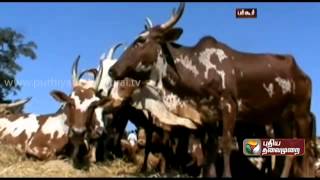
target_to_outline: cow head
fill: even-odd
[[[51,96],[53,96],[55,100],[64,103],[64,111],[67,116],[67,123],[70,127],[69,132],[69,136],[72,142],[76,144],[83,144],[86,136],[97,133],[97,136],[102,135],[104,124],[102,120],[102,116],[103,106],[110,100],[107,98],[101,99],[96,95],[99,84],[101,79],[97,78],[94,82],[94,86],[85,86],[79,82],[79,77],[77,71],[78,64],[80,57],[79,55],[72,67],[72,80],[73,88],[70,97],[63,92],[55,90],[51,92]]]
[[[114,54],[117,49],[118,48],[123,44],[119,43],[111,48],[108,53],[107,56],[101,58],[100,65],[98,72],[98,75],[101,80],[98,87],[98,91],[102,94],[101,95],[105,97],[110,95],[112,89],[114,84],[113,79],[109,76],[108,72],[111,66],[113,66],[116,61],[116,59],[114,59]]]
[[[115,81],[109,76],[108,72],[110,68],[111,67],[117,62],[114,56],[115,51],[122,45],[122,43],[118,43],[118,44],[112,47],[109,51],[107,56],[103,55],[101,59],[99,68],[98,69],[97,78],[101,80],[98,87],[99,96],[104,97],[108,97],[112,100],[108,103],[111,106],[105,106],[105,113],[109,113],[121,107],[125,101],[129,98],[135,89],[139,86],[139,82],[136,81],[132,79],[127,78],[123,80],[119,81]]]
[[[172,28],[179,20],[183,13],[185,4],[181,3],[179,8],[177,12],[173,11],[173,15],[166,23],[152,27],[150,21],[148,21],[148,25],[146,30],[140,34],[136,40],[128,47],[115,64],[115,65],[110,68],[109,74],[112,78],[116,80],[120,80],[126,77],[130,77],[134,79],[144,80],[149,78],[151,72],[156,63],[159,55],[161,56],[160,50],[162,49],[162,45],[176,40],[179,38],[183,31],[181,28]]]
[[[1,103],[0,106],[0,116],[5,116],[11,114],[16,114],[23,113],[23,109],[25,104],[31,100],[31,97],[28,98],[19,100],[15,102],[11,103]]]

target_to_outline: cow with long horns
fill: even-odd
[[[223,125],[222,139],[224,163],[224,176],[231,177],[230,164],[230,157],[232,144],[233,132],[236,120],[254,120],[249,123],[270,124],[277,124],[280,130],[275,133],[275,137],[289,138],[293,137],[287,126],[288,122],[296,125],[296,137],[306,139],[306,154],[310,154],[312,135],[312,124],[310,116],[310,110],[312,83],[310,79],[299,67],[293,57],[289,55],[267,54],[258,54],[239,52],[210,36],[203,37],[196,45],[189,47],[174,43],[182,34],[182,28],[173,28],[183,14],[185,4],[181,3],[180,7],[166,23],[150,28],[142,33],[138,37],[125,51],[110,69],[109,74],[114,80],[120,80],[128,77],[138,80],[144,80],[159,91],[167,89],[175,93],[175,102],[186,101],[193,105],[201,113],[201,119],[207,130],[209,137],[207,151],[205,175],[214,176],[214,157],[217,152],[214,145],[217,138],[213,127],[219,120]],[[287,177],[294,157],[287,156],[281,177]],[[214,117],[217,111],[220,118]],[[309,173],[306,168],[305,175]],[[305,167],[300,163],[301,168]]]
[[[157,126],[164,129],[167,133],[171,131],[172,127],[179,126],[183,126],[189,129],[196,129],[198,122],[196,117],[190,115],[195,112],[188,109],[180,109],[178,114],[174,114],[171,110],[166,108],[164,103],[159,99],[160,95],[152,89],[148,87],[139,89],[140,82],[129,78],[121,81],[114,81],[109,77],[108,70],[116,61],[113,57],[115,50],[122,45],[121,44],[117,44],[109,50],[108,55],[103,57],[98,68],[97,78],[101,78],[100,88],[98,87],[99,95],[102,97],[110,97],[111,101],[108,103],[109,107],[105,106],[105,113],[113,113],[113,118],[108,120],[107,131],[112,132],[107,136],[113,136],[117,137],[114,144],[117,148],[114,150],[120,149],[120,136],[121,138],[128,119],[138,127],[144,127],[147,131],[147,139],[145,151],[145,154],[148,154],[150,145],[151,135],[154,130],[159,128],[155,127]],[[147,159],[145,159],[144,164],[141,170],[146,170]]]
[[[98,94],[98,88],[101,81],[101,76],[97,77],[96,71],[91,70],[87,71],[90,72],[95,76],[94,80],[90,80],[80,79],[86,72],[86,71],[78,75],[78,64],[80,59],[79,55],[72,67],[72,92],[70,96],[68,96],[62,92],[58,91],[53,91],[52,96],[57,100],[63,103],[65,108],[67,108],[70,114],[68,117],[68,124],[70,127],[68,133],[70,140],[71,144],[73,144],[75,148],[73,154],[74,160],[78,160],[76,156],[79,152],[79,148],[84,145],[88,151],[88,153],[86,157],[88,161],[94,162],[96,161],[95,154],[97,143],[97,139],[102,136],[102,135],[105,130],[105,124],[102,117],[104,106],[111,100],[108,98],[101,98]],[[89,146],[88,141],[92,141]]]

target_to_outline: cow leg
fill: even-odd
[[[293,161],[293,157],[291,156],[287,156],[285,159],[284,166],[281,176],[281,178],[288,177],[290,172],[290,170],[292,166]]]
[[[216,158],[218,153],[217,138],[215,138],[219,135],[217,133],[217,129],[216,127],[214,128],[208,128],[207,132],[207,140],[202,139],[202,147],[206,147],[203,150],[206,157],[206,161],[203,168],[202,175],[204,177],[217,177],[217,174],[215,164]]]
[[[312,175],[312,170],[308,165],[308,158],[311,153],[310,152],[311,148],[312,150],[311,143],[312,139],[311,135],[312,129],[310,129],[310,124],[312,124],[312,120],[310,116],[308,106],[304,105],[307,103],[302,103],[300,104],[295,106],[293,113],[296,124],[297,132],[297,136],[300,138],[304,138],[305,140],[305,155],[302,157],[297,157],[303,159],[303,164],[300,164],[300,166],[303,170],[302,172],[304,173],[303,176],[309,176],[311,173]],[[286,175],[288,174],[283,174]]]
[[[54,155],[54,151],[51,149],[47,147],[41,147],[35,146],[32,148],[27,148],[26,154],[31,155],[35,157],[40,160],[49,160],[54,158],[55,157]]]
[[[163,175],[165,174],[166,170],[166,162],[165,158],[161,152],[160,157],[160,163],[159,161],[160,165],[160,174]]]
[[[276,160],[276,156],[272,155],[274,156],[271,156],[271,170],[273,171],[275,168]]]
[[[176,153],[176,161],[178,169],[184,171],[185,169],[185,164],[187,164],[188,163],[186,158],[188,155],[188,144],[189,138],[188,140],[189,135],[186,129],[180,129],[178,135],[178,143]]]
[[[284,157],[278,156],[273,159],[274,166],[272,174],[279,176],[279,172],[280,174],[281,172],[280,177],[288,177],[292,166],[293,158],[292,156],[286,156]],[[291,115],[289,115],[281,121],[277,122],[273,124],[275,133],[275,138],[291,138],[295,135],[292,134],[294,133],[293,130],[294,128],[292,122],[290,122],[292,118]],[[283,167],[282,169],[282,173],[281,171],[281,167]]]
[[[284,166],[284,162],[286,157],[282,156],[275,156],[274,159],[273,164],[274,162],[272,169],[272,176],[275,177],[280,177]],[[284,126],[289,126],[287,125],[291,123],[278,121],[273,124],[274,132],[274,138],[281,138],[290,137],[284,135],[285,130]],[[292,129],[290,126],[289,129]]]
[[[90,144],[90,149],[89,153],[90,155],[89,162],[91,163],[95,163],[96,161],[96,150],[98,143],[99,142],[95,141],[94,142]]]
[[[152,138],[152,130],[149,128],[144,129],[146,130],[146,142],[145,149],[144,160],[143,164],[141,168],[141,172],[146,172],[147,168],[147,166],[148,156],[151,150],[151,148],[152,142],[151,144]]]
[[[116,157],[122,157],[121,144],[121,140],[125,130],[126,126],[128,122],[128,117],[123,115],[127,115],[127,113],[119,112],[121,114],[116,116],[117,118],[116,120],[118,124],[116,126],[116,132],[114,145],[115,145],[115,152]]]
[[[78,160],[77,159],[77,155],[79,152],[79,145],[74,145],[74,148],[72,154],[72,160],[74,165],[76,165]]]
[[[222,117],[223,123],[222,145],[223,155],[224,164],[224,168],[223,177],[231,177],[230,160],[231,152],[233,148],[234,147],[235,147],[233,140],[233,136],[235,123],[236,117],[236,105],[230,96],[228,99],[224,98],[221,98]]]
[[[267,157],[267,161],[265,162],[268,162],[266,166],[267,166],[268,171],[268,175],[272,175],[272,173],[275,168],[276,156],[272,155],[271,157]],[[275,138],[274,131],[274,127],[270,125],[266,125],[265,128],[267,137],[271,138]]]
[[[280,124],[280,128],[278,133],[280,133],[282,138],[293,138],[295,133],[295,123],[297,122],[289,122],[292,118],[292,114],[294,119],[294,113],[291,114],[289,111],[289,116],[285,116],[285,121],[284,121]],[[285,157],[284,158],[284,164],[280,177],[288,177],[292,168],[292,165],[295,158],[294,156],[287,156]]]

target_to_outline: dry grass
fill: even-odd
[[[15,151],[13,147],[1,145],[0,150],[0,177],[124,177],[133,176],[137,172],[137,167],[131,163],[124,162],[123,160],[115,160],[111,162],[108,162],[93,164],[88,171],[80,170],[73,168],[70,160],[60,160],[40,161],[36,160],[28,159],[22,156]]]

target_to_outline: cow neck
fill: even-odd
[[[45,116],[49,116],[54,117],[59,116],[64,114],[66,117],[67,119],[68,117],[68,112],[67,114],[66,104],[62,104],[64,105],[61,105],[59,109],[54,113],[50,114],[46,114]]]
[[[160,77],[161,79],[159,83],[160,85],[161,83],[161,87],[163,86],[168,90],[178,94],[177,90],[181,93],[178,89],[184,89],[185,93],[187,94],[193,92],[192,87],[190,90],[188,84],[189,84],[180,74],[176,65],[175,60],[175,56],[179,50],[177,50],[174,46],[169,43],[164,43],[162,44],[161,45],[161,50],[164,58],[165,64],[166,62],[169,66],[165,69],[166,76],[161,75]],[[175,81],[174,85],[170,83],[171,79]]]
[[[179,79],[181,79],[179,73],[175,64],[174,59],[171,52],[170,51],[169,46],[168,48],[169,44],[167,43],[163,43],[159,45],[161,45],[161,47],[165,60],[168,64],[169,65],[171,66],[177,75]]]

